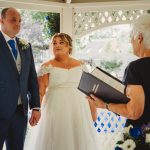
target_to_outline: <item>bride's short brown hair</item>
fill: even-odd
[[[57,33],[53,35],[51,40],[51,44],[53,42],[56,37],[62,38],[60,39],[67,44],[70,48],[69,50],[69,54],[73,53],[72,52],[72,39],[68,34],[64,33]]]

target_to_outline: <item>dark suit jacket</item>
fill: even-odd
[[[21,58],[21,70],[20,74],[19,74],[9,48],[1,32],[0,33],[0,118],[8,118],[12,116],[12,115],[15,111],[18,103],[18,98],[20,94],[23,105],[24,111],[25,116],[28,112],[28,103],[31,107],[29,108],[40,107],[40,102],[38,86],[37,77],[35,69],[33,57],[32,52],[31,46],[30,44],[28,48],[22,50],[22,46],[19,42],[19,40],[17,37],[16,39]]]

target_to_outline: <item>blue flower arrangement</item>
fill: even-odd
[[[138,127],[134,127],[130,125],[130,126],[124,128],[121,138],[119,141],[117,141],[116,145],[115,150],[150,150],[150,123],[146,125],[144,125],[140,128]]]

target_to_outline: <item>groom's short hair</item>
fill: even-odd
[[[1,14],[1,18],[5,18],[6,16],[6,12],[10,9],[12,8],[10,7],[2,9]]]

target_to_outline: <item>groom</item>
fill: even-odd
[[[0,21],[1,25],[0,38],[0,150],[2,150],[3,145],[6,140],[6,146],[7,150],[23,150],[24,140],[26,132],[27,123],[28,117],[27,119],[28,111],[28,102],[32,112],[31,117],[29,121],[32,126],[36,125],[40,118],[40,104],[38,88],[37,77],[35,69],[31,46],[29,43],[27,43],[16,37],[20,30],[21,18],[19,13],[16,9],[12,8],[6,8],[2,10],[1,15]]]

